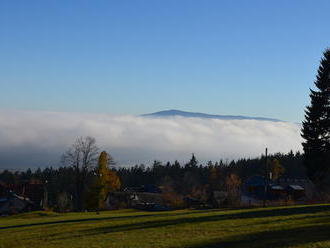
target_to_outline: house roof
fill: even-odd
[[[292,188],[294,190],[304,190],[304,188],[302,186],[298,185],[289,185],[288,187]]]
[[[279,185],[272,185],[271,188],[273,190],[284,190],[284,187],[283,187]]]

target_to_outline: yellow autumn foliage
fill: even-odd
[[[111,170],[109,166],[113,161],[111,156],[104,151],[99,155],[98,165],[96,170],[96,174],[97,178],[95,182],[90,189],[89,196],[89,208],[104,209],[105,207],[105,202],[109,192],[119,190],[121,186],[120,178],[118,176],[115,171]]]

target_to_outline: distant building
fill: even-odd
[[[42,207],[44,196],[44,185],[37,183],[27,184],[11,185],[7,185],[0,182],[0,215],[7,214],[11,214],[23,212],[36,210],[40,210]]]
[[[145,210],[170,210],[166,205],[162,196],[161,191],[157,186],[151,185],[146,185],[146,186],[126,188],[122,191],[114,192],[110,192],[107,197],[106,202],[106,206],[108,209],[129,208],[133,208]]]
[[[39,209],[38,208],[30,199],[19,196],[14,193],[15,192],[10,191],[0,197],[0,215],[7,215],[24,212],[31,211]]]
[[[263,200],[271,201],[282,200],[290,200],[301,201],[306,200],[306,191],[305,187],[309,184],[309,188],[312,187],[310,182],[306,179],[280,179],[275,181],[269,180],[265,180],[264,176],[253,176],[246,180],[243,186],[243,190],[242,194],[245,201],[249,201],[253,203],[259,202]]]

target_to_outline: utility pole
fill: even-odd
[[[48,180],[45,180],[43,185],[44,189],[44,194],[43,198],[42,205],[41,207],[45,210],[47,210],[48,206],[48,195],[47,186]]]
[[[266,199],[267,195],[268,179],[268,162],[267,164],[268,160],[268,148],[266,148],[265,151],[265,168],[264,185],[264,192],[263,203],[263,207],[266,207]]]

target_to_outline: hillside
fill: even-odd
[[[74,213],[60,214],[49,212],[37,212],[7,217],[1,217],[0,226],[0,248],[21,247],[47,248],[56,247],[92,247],[96,248],[107,247],[121,248],[128,247],[147,248],[162,247],[213,248],[217,247],[234,248],[262,248],[267,247],[276,248],[289,247],[293,248],[322,247],[330,247],[330,205],[312,205],[310,206],[297,206],[260,209],[230,210],[183,210],[167,212],[145,212],[133,210],[124,210],[103,212],[99,215],[92,213]]]
[[[166,117],[172,117],[176,116],[192,118],[203,118],[212,119],[231,120],[252,120],[267,121],[280,122],[281,120],[276,119],[272,118],[258,117],[253,117],[237,115],[215,115],[203,113],[193,112],[189,112],[178,110],[164,110],[166,111],[161,111],[153,113],[141,115],[144,117],[159,117],[157,118]]]

